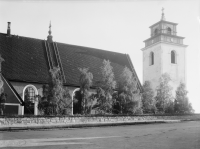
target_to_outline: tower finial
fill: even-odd
[[[161,20],[165,20],[164,12],[164,8],[162,6],[162,15]]]
[[[47,37],[47,41],[49,42],[53,42],[52,38],[53,38],[51,34],[52,33],[51,28],[51,20],[49,26],[49,32],[48,30],[49,35]]]
[[[50,36],[51,34],[51,20],[49,26],[49,31],[48,32]]]

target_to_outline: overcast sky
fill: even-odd
[[[159,21],[161,17],[161,10],[163,6],[165,15],[167,21],[178,23],[177,30],[177,35],[185,37],[184,44],[188,45],[187,50],[187,88],[189,92],[189,98],[196,112],[200,112],[200,29],[200,22],[199,18],[200,14],[200,4],[199,0],[119,0],[73,0],[42,1],[35,0],[35,1],[22,0],[10,1],[0,0],[0,33],[6,33],[7,29],[7,22],[11,22],[11,34],[42,39],[46,39],[48,35],[49,23],[51,19],[52,26],[53,41],[95,48],[129,54],[131,58],[141,83],[143,83],[142,68],[142,53],[141,49],[144,47],[144,40],[150,37],[150,31],[149,26]]]

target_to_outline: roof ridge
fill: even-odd
[[[15,37],[26,38],[37,40],[41,40],[41,41],[45,39],[40,39],[36,38],[23,36],[12,34],[11,37]],[[0,34],[8,35],[5,33],[1,33],[0,31]]]
[[[122,53],[114,51],[113,51],[102,49],[91,47],[83,46],[72,44],[64,43],[62,42],[52,41],[59,44],[62,44],[75,47],[84,48],[90,49],[93,50],[98,50],[104,52],[108,52],[113,53],[126,55],[126,53]],[[25,38],[32,39],[36,40],[43,41],[46,39],[41,39],[37,38],[29,37],[17,35],[12,35],[12,36],[20,38]],[[1,33],[0,31],[0,34],[7,35],[6,33]]]
[[[122,53],[108,50],[96,48],[91,47],[83,46],[78,45],[70,44],[59,42],[53,41],[59,44],[62,44],[75,47],[86,48],[93,50],[93,49],[96,50],[107,52],[113,53],[126,55],[126,53]]]

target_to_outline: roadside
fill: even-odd
[[[0,131],[6,131],[23,130],[28,130],[45,129],[49,129],[66,128],[74,128],[91,127],[95,127],[108,126],[112,126],[129,125],[134,125],[145,124],[162,123],[175,123],[185,121],[187,120],[149,120],[147,121],[141,121],[123,122],[102,122],[98,123],[94,122],[88,123],[82,123],[64,124],[39,124],[21,125],[4,126],[0,126]]]
[[[6,131],[23,130],[46,129],[67,128],[71,128],[92,127],[110,126],[131,125],[147,124],[162,123],[171,123],[187,121],[200,121],[200,114],[186,114],[184,115],[127,115],[117,116],[113,115],[109,116],[108,115],[100,116],[75,116],[71,117],[69,116],[63,117],[65,116],[60,116],[38,117],[4,117],[0,118],[0,131]]]

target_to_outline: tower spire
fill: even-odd
[[[164,8],[162,6],[162,15],[161,20],[164,20],[165,21]]]
[[[48,32],[50,36],[51,34],[51,20],[49,26],[49,31]]]
[[[51,20],[49,26],[49,32],[48,30],[49,35],[47,37],[47,41],[49,42],[53,42],[52,38],[53,38],[51,34],[52,33],[51,28]]]

